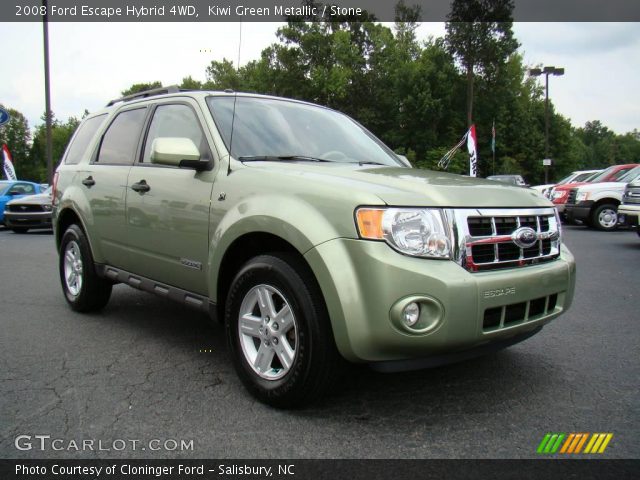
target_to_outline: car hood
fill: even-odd
[[[586,184],[580,187],[579,190],[581,192],[592,192],[603,191],[618,190],[622,192],[626,188],[627,183],[623,182],[601,182],[593,184]]]
[[[574,188],[580,187],[584,185],[588,185],[591,183],[587,182],[577,182],[575,183],[571,183],[559,185],[555,187],[554,188],[555,191],[559,191],[570,190]]]
[[[30,195],[24,197],[11,200],[6,204],[10,205],[23,204],[34,205],[32,204],[38,205],[51,204],[52,200],[51,196],[47,194],[36,194]]]
[[[245,166],[274,174],[289,177],[301,188],[310,189],[315,182],[334,186],[340,193],[346,195],[350,190],[371,193],[388,205],[409,206],[466,207],[547,207],[554,206],[535,191],[498,182],[429,170],[395,167],[332,163],[290,162],[246,162]]]

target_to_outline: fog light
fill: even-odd
[[[408,327],[412,327],[418,322],[420,315],[420,309],[419,305],[415,302],[410,302],[403,310],[402,317],[404,322]]]

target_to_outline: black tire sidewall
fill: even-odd
[[[71,307],[76,311],[85,312],[93,311],[101,309],[107,302],[111,293],[111,284],[99,277],[95,270],[95,265],[89,244],[84,231],[78,226],[74,224],[69,227],[64,233],[60,244],[59,257],[59,272],[62,288],[65,298]],[[79,247],[83,268],[82,286],[77,296],[68,291],[65,279],[64,270],[64,255],[67,244],[72,241],[75,241]]]
[[[591,220],[591,226],[592,226],[599,230],[606,231],[611,231],[617,229],[617,216],[616,219],[616,224],[612,227],[605,227],[600,224],[599,220],[599,216],[601,211],[608,208],[616,211],[617,209],[615,205],[611,204],[602,204],[597,207],[594,211]]]
[[[318,308],[314,303],[308,286],[292,266],[279,257],[264,255],[256,258],[247,263],[236,276],[229,292],[225,310],[227,341],[237,373],[247,388],[260,399],[271,404],[295,403],[295,399],[304,395],[303,389],[305,380],[311,373],[314,342],[318,334],[317,329],[320,323]],[[241,347],[238,329],[238,320],[241,303],[250,289],[261,284],[270,285],[278,290],[286,299],[293,312],[298,333],[295,360],[289,372],[283,377],[277,380],[267,380],[255,373],[245,357]]]

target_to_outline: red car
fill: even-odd
[[[588,183],[607,182],[614,182],[639,164],[626,164],[624,165],[614,165],[609,167],[600,173],[593,177],[589,178],[587,182],[578,182],[559,185],[553,188],[551,192],[551,199],[561,216],[564,216],[564,212],[569,193],[572,189]]]

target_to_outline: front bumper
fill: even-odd
[[[583,221],[588,219],[594,202],[589,200],[590,201],[585,201],[575,204],[567,204],[565,210],[566,217],[570,220],[578,220]]]
[[[45,228],[49,229],[52,228],[52,212],[16,212],[4,211],[4,223],[7,228]]]
[[[575,286],[575,262],[570,252],[563,246],[559,259],[543,264],[471,274],[453,261],[420,259],[399,254],[390,248],[386,243],[351,239],[336,239],[317,246],[305,255],[318,280],[327,304],[338,349],[347,360],[359,362],[383,362],[421,358],[469,350],[531,332],[555,318],[568,308],[572,300]],[[413,334],[393,319],[398,304],[420,297],[435,308],[426,309],[437,320],[422,332]],[[499,325],[486,329],[486,311],[525,303],[527,307],[522,320],[509,323],[502,320]],[[553,297],[553,305],[541,315],[528,317],[530,301]]]
[[[623,224],[636,228],[640,228],[640,204],[621,204],[618,208],[618,213],[619,217],[624,216]]]

